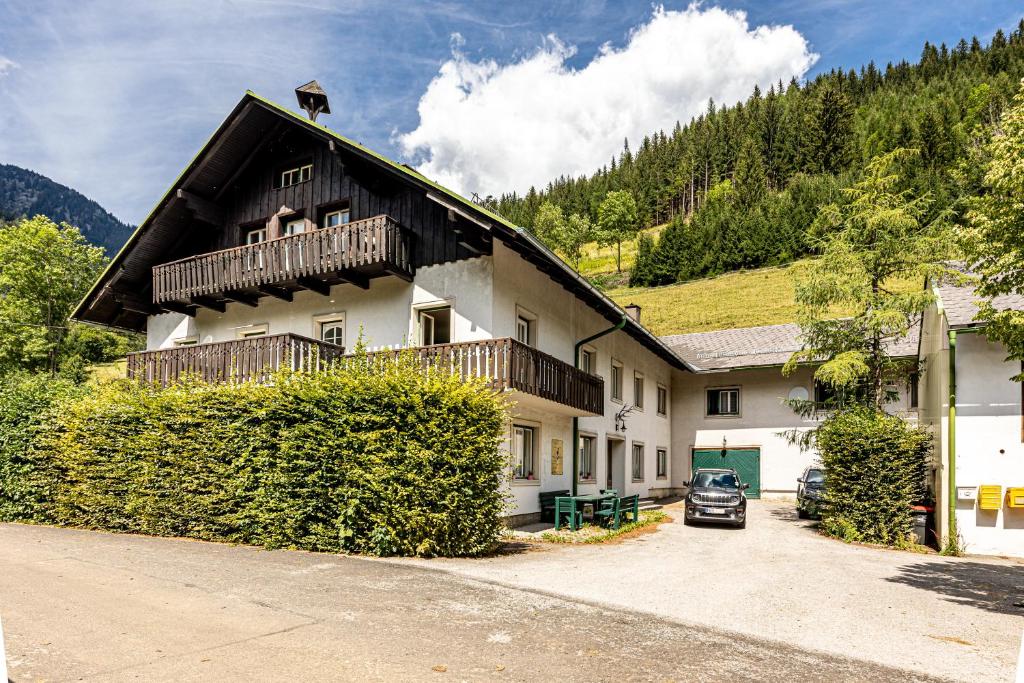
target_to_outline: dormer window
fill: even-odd
[[[307,164],[282,171],[279,177],[279,182],[278,187],[281,188],[292,186],[310,180],[312,176],[312,164]]]

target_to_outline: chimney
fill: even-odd
[[[624,308],[628,316],[634,320],[635,322],[640,323],[641,317],[641,307],[638,305],[630,303],[632,304],[627,304]]]
[[[315,122],[318,114],[322,113],[327,114],[331,114],[327,95],[315,79],[306,84],[294,89],[300,108],[304,109],[310,119]]]

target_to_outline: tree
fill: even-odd
[[[807,165],[811,171],[837,174],[849,165],[852,154],[851,150],[853,141],[853,109],[850,101],[846,94],[830,83],[820,89],[813,105],[808,112],[806,123],[809,145],[807,152]]]
[[[578,272],[583,245],[593,239],[593,226],[587,217],[574,212],[565,223],[559,241],[559,247],[575,268]]]
[[[888,397],[884,387],[904,370],[892,361],[886,353],[886,342],[905,336],[934,298],[930,290],[920,285],[928,279],[948,275],[951,269],[945,264],[954,249],[953,232],[943,216],[926,222],[932,201],[928,196],[915,197],[905,188],[902,172],[917,156],[916,151],[900,148],[869,161],[861,180],[843,191],[848,202],[823,206],[814,227],[816,245],[821,255],[796,282],[796,299],[803,344],[802,350],[793,354],[783,371],[789,375],[800,362],[819,362],[814,378],[835,390],[841,403],[858,403],[879,411]],[[850,317],[835,318],[835,310],[850,311]]]
[[[993,297],[1008,294],[1024,294],[1024,169],[1024,87],[1017,94],[1012,104],[1003,114],[994,135],[985,147],[989,159],[983,177],[983,194],[971,200],[968,216],[970,229],[965,235],[966,252],[973,269],[979,276],[978,293],[987,299],[980,308],[979,317],[987,322],[986,337],[1000,342],[1007,348],[1010,359],[1024,360],[1024,312],[999,309]],[[1024,372],[1015,379],[1024,379]]]
[[[78,229],[65,223],[58,225],[43,215],[0,226],[0,372],[20,368],[33,370],[46,369],[56,373],[60,347],[68,328],[68,316],[97,277],[105,262],[102,248],[89,245]]]
[[[535,235],[551,248],[557,248],[565,227],[565,219],[561,208],[546,200],[539,206],[533,221],[533,231]]]
[[[609,192],[601,203],[598,210],[598,233],[599,241],[605,245],[615,244],[617,249],[616,258],[617,272],[621,273],[621,243],[636,236],[639,227],[637,205],[631,193],[624,190]]]

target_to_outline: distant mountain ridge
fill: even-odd
[[[118,219],[96,202],[86,197],[77,191],[30,170],[7,164],[0,164],[0,219],[12,220],[24,216],[44,215],[57,222],[67,222],[78,227],[89,242],[104,248],[109,256],[113,256],[127,240],[134,228]]]

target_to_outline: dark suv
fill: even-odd
[[[816,518],[820,517],[821,500],[825,490],[825,470],[818,466],[811,466],[806,468],[798,480],[797,499],[797,513],[799,518],[804,519],[811,517]]]
[[[739,528],[746,528],[746,511],[747,501],[743,492],[750,484],[743,484],[734,469],[711,469],[701,468],[694,471],[692,480],[683,483],[690,488],[685,498],[685,512],[684,523],[688,525],[695,521],[702,521],[731,524]]]

